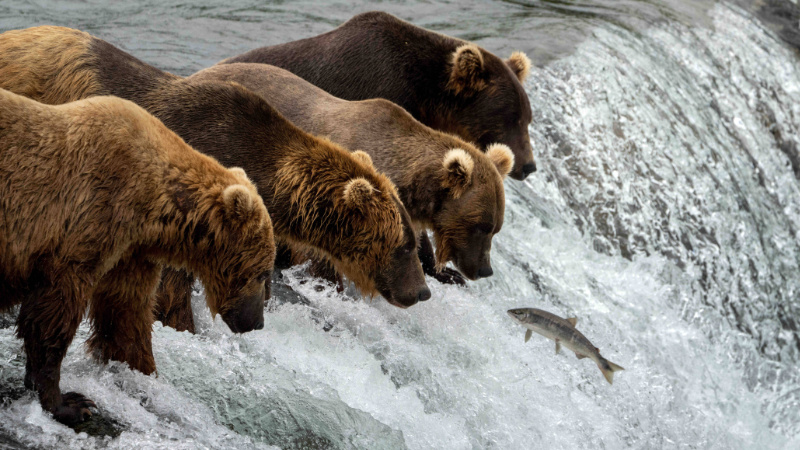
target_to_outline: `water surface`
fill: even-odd
[[[471,40],[504,57],[518,48],[532,56],[536,65],[526,85],[534,112],[531,137],[540,170],[523,183],[507,181],[506,222],[493,247],[494,277],[458,289],[429,280],[434,299],[406,310],[341,294],[295,269],[283,273],[287,283],[308,299],[308,304],[274,301],[263,330],[236,337],[202,308],[202,294],[194,298],[200,333],[194,337],[155,325],[153,342],[159,377],[146,377],[117,364],[99,366],[86,357],[82,344],[89,332],[84,324],[64,363],[62,386],[96,399],[102,415],[122,434],[91,438],[53,422],[21,387],[25,355],[9,327],[0,330],[0,445],[64,448],[140,447],[163,448],[532,448],[797,448],[800,444],[800,337],[798,333],[800,278],[800,158],[800,63],[787,23],[760,2],[748,9],[726,2],[692,1],[325,2],[89,2],[5,2],[0,5],[0,31],[54,23],[84,29],[167,71],[185,75],[252,48],[325,33],[357,12],[381,9],[428,28]],[[528,306],[579,318],[578,327],[611,360],[625,367],[610,387],[590,361],[554,354],[552,342],[536,336],[524,344],[524,330],[506,317],[506,309]]]

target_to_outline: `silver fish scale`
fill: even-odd
[[[571,350],[576,351],[590,357],[594,354],[598,352],[594,345],[581,333],[566,320],[549,312],[534,308],[529,308],[525,316],[528,325],[535,329],[536,332],[550,339],[560,341],[563,345]]]

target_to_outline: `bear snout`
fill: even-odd
[[[412,306],[417,303],[417,300],[415,299],[410,300],[406,301],[402,301],[398,299],[387,299],[387,300],[391,305],[404,309],[408,308]]]
[[[478,271],[478,275],[480,278],[484,278],[489,277],[493,275],[493,270],[491,266],[483,266],[485,267],[481,267]]]
[[[526,177],[532,173],[536,172],[537,171],[537,167],[535,162],[532,161],[527,163],[522,166],[523,177]]]
[[[260,330],[264,328],[264,322],[263,318],[254,326],[254,330]]]
[[[389,303],[393,305],[404,309],[412,306],[416,304],[420,301],[425,301],[431,298],[432,295],[430,289],[425,285],[415,290],[413,287],[402,293],[388,294],[390,293],[383,294]]]
[[[255,296],[245,297],[240,299],[236,308],[222,314],[223,321],[228,325],[232,332],[237,333],[243,333],[264,328],[264,299],[263,295],[257,295]]]
[[[537,170],[536,163],[532,161],[519,166],[515,166],[509,175],[513,179],[520,181],[525,180],[529,175]]]
[[[426,287],[419,291],[417,298],[418,301],[425,301],[431,298],[431,291]]]

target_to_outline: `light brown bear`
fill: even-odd
[[[21,303],[16,334],[23,339],[27,358],[25,387],[37,390],[42,407],[62,423],[71,424],[85,420],[93,403],[79,393],[61,394],[59,387],[61,361],[88,306],[93,328],[88,347],[104,362],[115,358],[148,375],[156,369],[151,346],[152,310],[163,264],[195,272],[206,285],[208,304],[214,314],[219,313],[234,333],[263,328],[263,306],[268,295],[275,250],[271,221],[262,200],[241,169],[226,169],[212,158],[198,153],[156,119],[131,102],[113,97],[100,97],[51,107],[0,89],[0,312]]]
[[[187,80],[152,67],[106,42],[81,31],[60,27],[44,26],[0,34],[0,87],[53,104],[96,95],[114,95],[131,100],[143,107],[198,150],[215,157],[225,166],[242,166],[258,188],[271,215],[277,242],[289,244],[329,260],[365,294],[379,293],[393,305],[407,307],[431,296],[416,252],[417,240],[410,218],[389,179],[339,145],[312,135],[296,127],[259,96],[234,83]],[[185,276],[164,284],[177,289],[171,294],[187,302],[192,288]]]
[[[529,99],[522,85],[530,71],[531,62],[523,52],[515,52],[505,61],[475,44],[421,28],[384,12],[366,12],[355,16],[334,30],[314,37],[256,49],[225,60],[219,64],[242,63],[264,63],[286,69],[339,98],[358,101],[373,98],[383,98],[396,103],[425,125],[441,131],[456,134],[486,151],[492,143],[508,144],[515,156],[511,178],[521,180],[536,170],[528,130],[532,115]]]
[[[450,260],[470,280],[492,275],[490,256],[492,238],[502,228],[505,202],[503,180],[513,166],[514,154],[503,144],[490,145],[485,154],[472,145],[454,136],[433,130],[420,123],[400,107],[384,99],[349,101],[338,99],[286,70],[264,64],[237,63],[210,67],[191,76],[187,80],[195,80],[236,82],[260,95],[292,122],[312,134],[325,136],[347,148],[363,150],[369,155],[377,168],[387,174],[397,187],[401,198],[417,228],[432,230],[436,244],[436,263],[426,267],[426,261],[421,253],[420,258],[427,273],[434,275]]]

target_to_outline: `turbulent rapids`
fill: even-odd
[[[23,387],[24,353],[8,316],[0,318],[0,447],[77,448],[454,448],[625,448],[797,448],[800,444],[800,155],[800,59],[797,51],[751,13],[728,3],[712,3],[700,12],[676,1],[648,9],[649,19],[631,24],[640,2],[627,2],[610,16],[549,4],[498,6],[494,20],[522,27],[517,8],[538,24],[557,19],[580,29],[573,47],[540,58],[525,86],[535,115],[530,131],[539,170],[523,183],[506,180],[506,222],[491,252],[495,275],[464,288],[443,285],[429,278],[432,300],[402,311],[379,298],[363,299],[306,276],[305,266],[286,270],[281,279],[303,299],[276,285],[263,330],[234,336],[220,319],[211,321],[200,286],[194,300],[197,336],[155,325],[153,344],[159,376],[147,377],[120,364],[97,365],[84,353],[88,327],[84,322],[63,364],[62,389],[79,391],[96,400],[105,432],[78,433],[53,421]],[[355,12],[324,6],[335,20],[247,4],[214,9],[162,10],[159,15],[179,14],[189,30],[210,29],[194,47],[170,47],[193,37],[173,35],[170,20],[155,21],[153,35],[123,38],[145,22],[141,11],[104,12],[94,24],[86,9],[40,11],[14,3],[0,7],[0,31],[48,22],[84,28],[157,66],[186,75],[241,51],[289,39],[278,34],[280,23],[258,35],[260,25],[292,17],[295,39],[326,31]],[[625,367],[610,386],[591,364],[577,364],[574,355],[554,354],[551,341],[533,338],[527,345],[507,309],[537,307],[563,317],[580,317],[580,328],[605,357]],[[448,25],[444,6],[428,6],[439,21],[426,23],[403,13],[414,4],[389,10],[420,25],[473,40],[498,54],[508,54],[506,44],[530,50],[524,39],[502,44],[502,33],[456,14],[460,23]],[[113,28],[119,14],[131,28]]]

